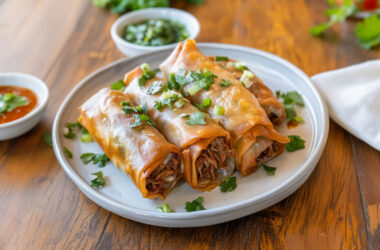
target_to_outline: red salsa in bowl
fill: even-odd
[[[18,119],[25,116],[29,113],[37,106],[38,100],[36,94],[32,91],[30,89],[16,86],[0,86],[0,124],[7,123]]]

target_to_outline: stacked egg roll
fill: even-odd
[[[145,124],[137,128],[130,125],[137,120],[132,114],[126,114],[122,112],[122,103],[133,103],[129,96],[119,91],[115,91],[107,89],[101,89],[100,91],[85,102],[79,109],[81,114],[78,120],[81,125],[86,128],[93,138],[104,152],[119,169],[130,176],[144,198],[159,198],[164,199],[166,195],[174,186],[177,181],[182,178],[183,171],[179,149],[174,145],[168,142],[162,134],[153,126]]]
[[[261,106],[265,111],[268,117],[274,125],[280,125],[286,118],[286,114],[283,106],[273,93],[254,72],[249,69],[243,64],[233,59],[227,58],[225,60],[221,60],[215,61],[215,57],[210,57],[210,59],[214,61],[228,71],[232,73],[237,80],[241,78],[244,70],[248,70],[252,72],[253,76],[250,80],[253,84],[247,89],[254,94],[258,101]]]
[[[224,69],[204,55],[200,51],[197,47],[195,41],[189,39],[184,42],[181,42],[172,53],[159,67],[167,78],[173,73],[178,74],[184,70],[188,72],[205,72],[213,74],[214,82],[207,88],[186,96],[192,103],[200,103],[208,97],[212,100],[213,106],[208,109],[208,114],[215,120],[219,121],[224,128],[231,133],[234,141],[235,153],[238,168],[242,175],[247,175],[255,171],[260,164],[274,158],[282,153],[285,144],[289,142],[289,138],[283,136],[276,131],[263,108],[260,105],[256,97],[235,78],[232,73]],[[197,85],[201,85],[205,83],[194,81],[183,86],[183,90],[186,94]],[[219,115],[213,111],[215,106],[224,108],[223,115]],[[225,87],[220,85],[224,81],[229,81],[230,85]]]
[[[197,108],[190,103],[180,92],[173,89],[169,90],[162,87],[168,80],[158,77],[154,77],[145,82],[143,86],[138,82],[145,72],[139,67],[126,74],[124,81],[126,86],[125,93],[127,93],[132,97],[134,102],[147,107],[149,116],[155,121],[159,130],[167,139],[171,143],[180,148],[184,164],[184,177],[188,184],[195,189],[203,191],[209,191],[224,181],[226,176],[230,176],[235,168],[231,137],[229,133],[206,115],[205,124],[187,124],[188,116],[196,112],[200,112]],[[165,103],[165,99],[172,98],[173,103],[160,108],[155,108],[155,104],[160,102]]]

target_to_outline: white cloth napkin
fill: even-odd
[[[380,60],[374,60],[345,68],[331,71],[315,75],[311,78],[327,103],[330,117],[341,126],[357,137],[363,140],[376,149],[380,151]]]

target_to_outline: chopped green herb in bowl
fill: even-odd
[[[184,25],[178,22],[167,19],[148,19],[148,20],[134,24],[130,24],[125,27],[125,32],[123,38],[128,42],[139,45],[148,46],[160,46],[179,42],[184,40],[189,37],[189,33]]]

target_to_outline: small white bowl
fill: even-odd
[[[34,76],[22,73],[0,73],[0,86],[14,86],[27,88],[31,90],[36,94],[38,101],[36,107],[30,112],[26,115],[16,120],[6,123],[0,125],[0,141],[11,139],[21,135],[32,129],[36,124],[40,121],[44,114],[47,106],[49,91],[45,83],[36,77]]]
[[[122,37],[126,26],[130,24],[135,24],[151,18],[158,18],[169,19],[173,21],[176,21],[184,25],[189,33],[189,38],[195,39],[199,33],[200,27],[198,20],[192,15],[187,12],[178,9],[170,8],[150,8],[148,9],[140,10],[131,12],[122,16],[115,21],[111,28],[111,35],[114,42],[118,49],[124,54],[128,56],[134,56],[163,49],[173,48],[179,43],[175,43],[161,46],[146,46],[138,45],[128,42],[124,39]]]

